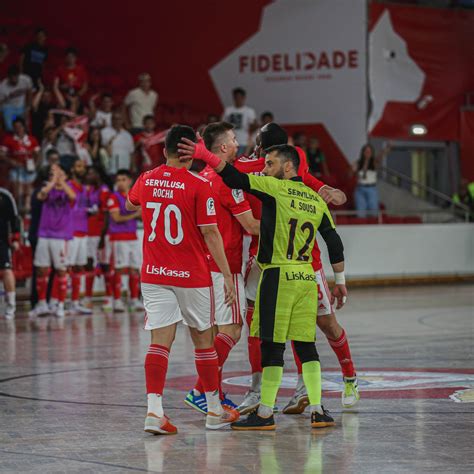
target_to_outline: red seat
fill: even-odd
[[[422,222],[422,221],[421,217],[417,216],[406,216],[408,217],[404,217],[404,223],[409,224],[421,224]]]
[[[396,216],[391,216],[383,215],[383,219],[382,220],[384,224],[403,224],[405,219],[404,217]]]

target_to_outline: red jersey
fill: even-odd
[[[81,89],[84,84],[88,80],[86,71],[84,67],[80,64],[76,64],[73,68],[69,68],[65,66],[59,66],[56,72],[56,75],[59,79],[60,87],[66,89],[74,89],[76,92]]]
[[[101,236],[105,221],[105,213],[107,210],[107,203],[110,193],[109,189],[104,185],[98,188],[90,188],[88,191],[88,197],[89,207],[95,210],[96,212],[88,216],[88,236]]]
[[[305,185],[317,192],[324,186],[324,183],[308,173],[309,168],[304,150],[299,147],[294,147],[297,149],[300,159],[300,165],[298,171],[298,175],[302,177]],[[255,158],[242,157],[235,162],[235,168],[244,173],[251,174],[262,174],[265,164],[265,160],[263,157]],[[254,217],[257,219],[261,219],[261,202],[256,197],[249,194],[247,197],[250,203]],[[313,259],[312,266],[315,271],[321,270],[322,266],[319,247],[316,240],[312,253]],[[250,256],[255,256],[258,251],[258,239],[254,236],[249,250]]]
[[[212,285],[206,246],[199,226],[217,225],[215,203],[209,181],[183,168],[179,169],[163,165],[159,167],[141,174],[128,196],[131,203],[142,208],[142,217],[144,229],[143,248],[143,261],[141,277],[142,282],[153,284],[192,288],[208,287]]]
[[[236,189],[233,190],[224,184],[222,178],[210,167],[208,166],[199,174],[209,180],[216,199],[216,207],[218,227],[223,240],[225,252],[229,265],[230,269],[233,274],[239,274],[242,270],[242,257],[244,229],[235,217],[245,213],[251,211],[250,203],[245,199],[243,191]],[[210,268],[212,272],[220,272],[219,268],[211,256],[210,261]]]
[[[152,169],[166,162],[163,152],[164,147],[163,140],[159,140],[163,132],[149,132],[143,131],[133,136],[134,143],[143,142],[138,152],[139,154],[139,165],[141,165],[141,169],[148,170]]]
[[[39,151],[40,149],[38,142],[35,137],[30,135],[26,134],[21,138],[16,134],[14,135],[6,135],[3,140],[3,146],[6,150],[10,157],[14,160],[23,165],[27,165],[27,160],[32,160],[34,153]],[[34,162],[33,165],[34,168]]]

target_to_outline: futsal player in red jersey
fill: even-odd
[[[342,396],[342,405],[347,408],[355,405],[360,398],[357,383],[356,374],[347,338],[344,330],[338,323],[334,312],[333,303],[337,298],[337,309],[341,309],[346,300],[344,275],[336,275],[336,286],[331,294],[322,267],[319,246],[315,245],[313,251],[313,267],[318,284],[319,295],[317,324],[326,336],[340,363],[345,387]],[[243,157],[235,162],[235,167],[240,171],[260,175],[265,165],[265,159],[260,156],[266,148],[275,145],[288,143],[288,136],[284,129],[275,123],[270,123],[261,128],[257,137],[257,144],[253,157]],[[252,372],[252,381],[251,386],[239,408],[241,414],[247,414],[257,406],[260,400],[260,390],[262,369],[261,365],[260,342],[258,338],[249,336],[248,341],[249,360]],[[341,191],[328,186],[308,173],[308,165],[304,151],[296,146],[300,157],[300,167],[297,173],[303,177],[304,183],[317,192],[326,202],[341,206],[346,200],[345,194]],[[246,270],[245,281],[246,285],[247,309],[246,319],[249,327],[252,319],[257,287],[260,275],[260,270],[254,259],[258,249],[258,239],[253,238],[249,250],[250,255]],[[284,414],[298,414],[303,412],[308,403],[308,399],[302,376],[301,364],[296,354],[294,353],[298,371],[298,381],[295,393],[283,410]],[[260,218],[261,212],[261,202],[252,195],[247,195],[255,218]]]
[[[193,160],[179,161],[178,144],[184,137],[196,142],[194,130],[188,126],[176,125],[169,131],[165,143],[166,164],[144,173],[139,177],[128,196],[127,209],[131,211],[141,209],[144,228],[141,286],[146,314],[146,329],[151,331],[151,341],[145,361],[145,367],[148,407],[144,430],[156,434],[172,434],[178,431],[164,414],[162,399],[168,364],[169,353],[175,336],[177,323],[181,321],[188,325],[195,348],[195,365],[206,396],[207,404],[206,429],[219,429],[238,419],[239,415],[237,411],[221,405],[219,394],[219,361],[213,342],[214,299],[212,282],[207,255],[207,249],[224,276],[223,291],[226,304],[232,305],[236,297],[232,274],[226,259],[222,239],[217,226],[215,201],[208,180],[189,171]]]
[[[216,210],[218,227],[223,239],[225,252],[233,278],[236,289],[236,300],[232,306],[227,306],[224,301],[223,286],[224,277],[214,259],[210,258],[210,266],[213,284],[216,309],[215,314],[215,322],[218,329],[213,343],[219,359],[219,374],[221,383],[223,366],[230,352],[240,339],[243,319],[245,311],[245,293],[244,280],[242,272],[243,236],[245,231],[255,235],[259,233],[260,222],[253,217],[249,202],[245,199],[244,194],[241,190],[232,190],[223,183],[222,178],[208,165],[200,174],[210,181],[215,197]],[[203,133],[203,138],[206,148],[226,162],[231,164],[235,161],[239,145],[236,139],[233,125],[227,122],[218,122],[207,125]],[[195,388],[188,393],[185,403],[203,413],[207,412],[206,402],[200,379]],[[234,408],[238,407],[221,391],[220,395],[222,404]]]

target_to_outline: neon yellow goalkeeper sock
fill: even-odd
[[[319,361],[311,361],[302,364],[302,369],[303,379],[305,384],[309,399],[311,405],[321,405],[321,393],[322,389],[321,376],[321,367]]]
[[[271,407],[272,411],[275,404],[277,393],[281,383],[283,372],[283,367],[275,366],[269,366],[263,368],[262,378],[261,395],[261,403],[267,407]]]

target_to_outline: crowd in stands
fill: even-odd
[[[9,48],[5,43],[0,44],[0,109],[1,113],[0,152],[0,184],[10,190],[16,198],[20,208],[26,215],[30,210],[30,200],[32,185],[41,168],[58,162],[68,173],[76,158],[83,159],[86,165],[101,168],[110,185],[117,170],[128,169],[135,175],[144,170],[150,169],[164,162],[162,150],[166,127],[157,130],[156,114],[159,101],[158,92],[154,90],[151,76],[146,73],[140,74],[137,85],[122,98],[114,96],[111,92],[91,90],[87,67],[81,59],[78,50],[72,47],[65,49],[62,64],[53,68],[49,66],[48,37],[44,29],[40,28],[35,31],[33,40],[22,47],[20,57],[14,62],[9,60]],[[239,154],[251,154],[258,128],[276,119],[269,110],[258,117],[254,109],[246,104],[246,91],[237,87],[233,92],[233,104],[225,108],[223,115],[209,114],[206,123],[216,122],[222,118],[234,125],[240,147]],[[308,139],[304,133],[296,132],[292,140],[307,152],[311,173],[319,177],[329,177],[330,173],[325,156],[319,146],[318,137],[312,136]]]

